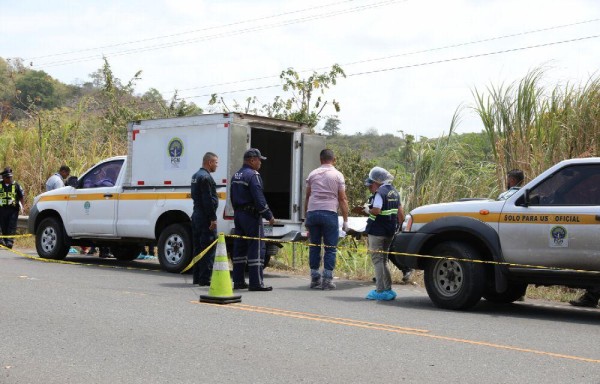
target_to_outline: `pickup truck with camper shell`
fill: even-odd
[[[482,297],[493,303],[511,303],[524,295],[528,284],[543,285],[557,285],[586,289],[600,286],[600,158],[583,158],[561,161],[536,177],[506,200],[470,199],[463,201],[422,206],[412,210],[406,217],[401,231],[396,234],[390,247],[390,260],[396,265],[424,270],[424,281],[428,295],[436,306],[448,309],[467,309],[478,303]]]
[[[265,225],[265,237],[280,241],[296,241],[302,237],[304,182],[309,172],[319,166],[319,153],[325,146],[325,136],[310,134],[309,127],[301,123],[239,113],[224,113],[131,122],[127,127],[128,155],[102,160],[82,175],[75,186],[68,186],[37,195],[29,214],[28,231],[35,235],[36,249],[41,258],[64,259],[72,245],[93,245],[110,247],[112,253],[117,260],[134,260],[138,255],[142,247],[149,242],[157,242],[158,259],[163,269],[170,272],[181,272],[192,260],[191,219],[193,204],[190,193],[191,176],[201,167],[204,153],[213,152],[219,156],[219,166],[214,175],[219,199],[217,230],[229,235],[234,230],[233,209],[228,198],[230,177],[242,166],[244,152],[251,147],[259,148],[268,159],[262,163],[260,172],[263,179],[265,197],[276,219],[275,225]],[[280,242],[266,242],[267,259],[281,247]]]

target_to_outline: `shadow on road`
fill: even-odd
[[[477,305],[466,311],[471,314],[475,313],[483,316],[506,317],[529,319],[544,321],[563,322],[578,324],[600,325],[600,309],[573,307],[566,303],[531,300],[509,304],[495,304],[482,299]],[[435,307],[428,296],[402,296],[402,291],[398,291],[398,296],[394,301],[382,302],[376,302],[375,305],[380,305],[418,311],[426,311],[443,312],[445,316],[453,316],[460,317],[465,311],[448,310]],[[336,300],[348,302],[366,301],[363,297],[346,297],[332,296],[330,300]]]

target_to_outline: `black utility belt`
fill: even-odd
[[[234,207],[234,210],[243,211],[251,213],[255,215],[259,215],[259,211],[258,210],[255,206],[251,205],[244,205],[240,206]]]

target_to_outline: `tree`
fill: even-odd
[[[337,76],[347,77],[339,65],[334,64],[329,72],[321,73],[313,72],[312,75],[305,79],[301,79],[299,75],[293,68],[289,68],[280,74],[280,79],[284,80],[283,91],[292,91],[292,98],[285,100],[283,103],[284,108],[282,112],[282,117],[288,120],[306,123],[312,128],[316,126],[320,119],[320,115],[328,102],[321,97],[329,87],[337,84]],[[331,101],[336,112],[340,111],[340,104],[335,99]],[[314,101],[315,93],[319,94]]]
[[[225,112],[235,111],[245,113],[255,113],[263,115],[307,124],[312,131],[321,119],[321,114],[329,102],[323,99],[324,91],[337,83],[337,77],[347,77],[339,65],[334,64],[329,71],[321,74],[314,72],[308,78],[304,79],[292,68],[282,71],[279,78],[283,81],[283,91],[292,92],[292,96],[287,99],[277,95],[273,101],[256,108],[258,101],[256,97],[248,97],[244,106],[235,101],[235,99],[231,109],[226,105],[223,98],[213,93],[208,105],[221,105]],[[336,112],[340,112],[340,103],[334,99],[330,102]]]
[[[14,100],[13,105],[18,108],[29,108],[33,105],[46,109],[50,109],[59,106],[61,101],[55,87],[55,81],[44,71],[29,70],[15,82],[18,98]]]
[[[339,124],[340,126],[341,122],[337,117],[331,117],[333,118],[328,118],[323,128],[323,131],[327,133],[331,136],[333,136],[339,133],[340,129]]]

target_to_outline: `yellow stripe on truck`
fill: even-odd
[[[453,217],[457,216],[464,217],[469,217],[477,219],[486,222],[498,222],[500,214],[496,213],[490,213],[484,214],[476,212],[445,212],[441,213],[417,214],[413,214],[413,223],[426,223],[445,217]]]
[[[75,194],[54,195],[48,196],[44,196],[40,198],[40,202],[59,201],[68,200],[75,201],[84,200],[88,201],[112,199],[127,200],[127,201],[138,200],[159,200],[163,199],[170,200],[180,200],[191,199],[191,194],[186,192],[167,192],[157,193],[153,192],[151,193],[112,193],[113,197],[105,197],[105,193]],[[218,192],[217,195],[220,200],[226,200],[226,192]]]
[[[428,223],[444,217],[469,217],[477,219],[484,222],[493,223],[522,224],[522,223],[533,224],[579,224],[583,225],[598,224],[595,214],[574,214],[554,213],[534,214],[512,213],[487,213],[487,214],[476,212],[442,212],[444,213],[413,214],[413,223]]]

